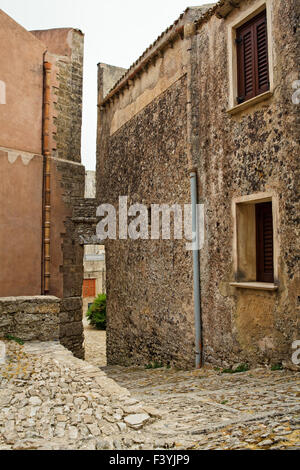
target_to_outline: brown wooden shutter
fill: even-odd
[[[271,202],[256,204],[256,231],[257,235],[256,240],[257,272],[257,282],[267,282],[271,283],[274,282],[274,272],[273,249],[273,225],[272,204]]]
[[[245,24],[237,30],[237,39],[236,37],[237,49],[238,79],[238,93],[237,102],[241,103],[269,90],[269,72],[268,53],[267,24],[266,11],[264,11]]]
[[[269,73],[268,50],[267,27],[266,11],[260,18],[258,18],[254,24],[254,34],[256,45],[256,84],[256,94],[258,95],[264,92],[269,90]]]
[[[255,96],[255,79],[254,56],[254,46],[253,29],[251,25],[238,31],[237,37],[238,57],[238,84],[239,82],[238,93],[239,93],[238,100],[239,103],[246,101],[251,98]]]

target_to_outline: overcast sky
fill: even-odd
[[[188,1],[184,0],[34,0],[0,0],[0,8],[28,30],[57,28],[62,27],[72,27],[81,29],[85,34],[84,88],[83,105],[82,161],[86,168],[91,170],[95,169],[97,102],[97,63],[102,62],[122,67],[128,68],[161,33],[177,19],[187,6],[203,5],[213,0]]]

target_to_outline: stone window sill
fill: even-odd
[[[273,96],[273,92],[272,91],[268,91],[266,92],[261,94],[245,102],[235,106],[227,110],[227,114],[228,113],[232,115],[236,114],[258,103],[266,100],[272,97]]]
[[[273,283],[255,282],[234,282],[229,284],[231,285],[231,286],[239,288],[247,289],[266,290],[270,291],[274,291],[278,290],[278,286],[277,285]]]

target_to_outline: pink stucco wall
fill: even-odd
[[[42,210],[43,160],[41,155],[42,151],[43,76],[43,63],[46,47],[29,32],[0,10],[0,42],[1,46],[0,61],[0,81],[5,84],[5,96],[2,96],[0,107],[0,296],[41,295]]]
[[[56,28],[58,29],[40,30],[35,30],[31,32],[34,36],[46,45],[49,53],[54,54],[60,56],[66,56],[70,57],[72,52],[72,28]]]
[[[42,107],[43,85],[43,57],[46,47],[33,35],[27,31],[0,9],[0,42],[1,46],[0,61],[0,80],[6,84],[6,104],[0,104],[0,146],[12,149],[16,149],[40,154],[42,150]]]
[[[24,295],[41,295],[41,261],[42,239],[42,186],[43,164],[41,156],[22,153],[11,153],[0,149],[0,297]]]

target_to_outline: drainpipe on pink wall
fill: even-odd
[[[43,234],[42,265],[42,294],[48,295],[50,290],[50,231],[51,221],[50,217],[51,213],[51,191],[50,187],[51,169],[50,161],[51,157],[49,135],[50,105],[51,73],[51,64],[48,62],[44,62],[44,86],[43,109],[43,122],[42,139],[44,163],[43,164]]]

